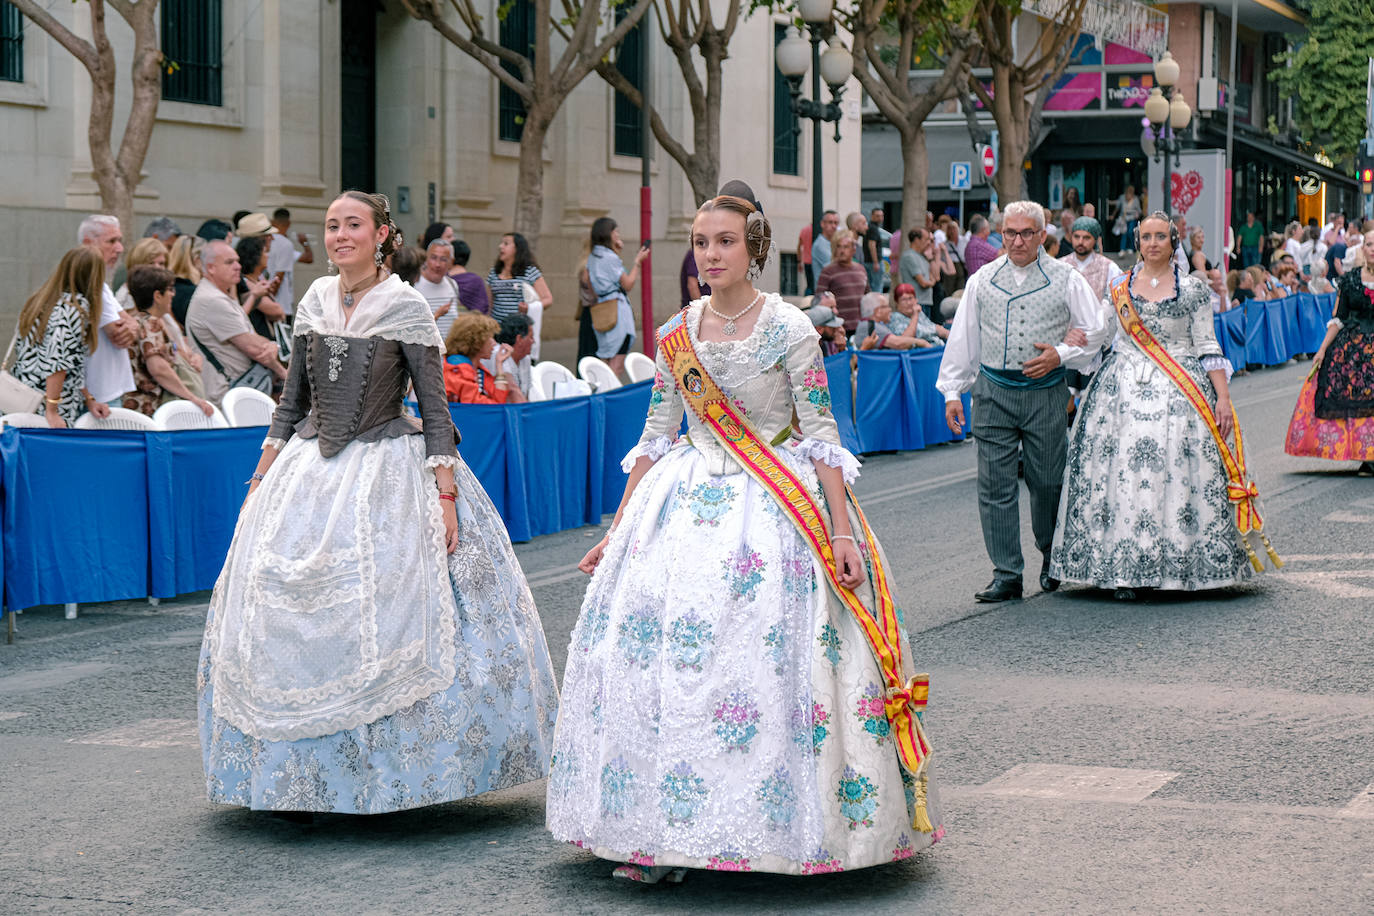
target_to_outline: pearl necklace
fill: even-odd
[[[711,312],[723,320],[722,331],[726,336],[734,336],[737,331],[736,321],[754,308],[765,295],[760,291],[749,305],[733,316],[727,316],[716,309],[708,298],[706,305]]]

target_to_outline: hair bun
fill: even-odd
[[[730,196],[739,198],[750,203],[759,213],[763,213],[763,208],[756,198],[753,191],[747,183],[738,179],[733,179],[725,183],[720,189],[717,196]]]

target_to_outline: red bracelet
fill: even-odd
[[[442,493],[438,496],[441,500],[445,500],[456,503],[456,498],[454,495],[446,493]]]

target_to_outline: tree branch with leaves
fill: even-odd
[[[430,24],[440,35],[465,54],[484,66],[495,78],[518,95],[524,105],[513,228],[537,245],[543,217],[543,146],[555,118],[569,95],[613,50],[646,13],[653,0],[584,0],[559,0],[556,20],[553,0],[527,0],[533,8],[536,26],[532,54],[527,57],[504,47],[485,32],[488,26],[472,0],[401,0],[412,17]],[[602,21],[613,21],[616,7],[626,10],[623,18],[601,34]],[[555,60],[552,43],[555,33],[567,42]],[[501,6],[498,17],[508,14],[509,4]],[[518,71],[513,75],[504,64]]]
[[[159,0],[84,0],[89,9],[91,41],[79,37],[35,0],[11,0],[13,6],[81,63],[91,79],[92,92],[87,134],[93,175],[99,189],[103,210],[119,218],[125,232],[133,232],[133,201],[150,144],[162,91],[162,70],[166,59],[160,49],[156,15]],[[112,138],[116,94],[117,62],[105,28],[107,4],[133,29],[135,41],[131,70],[132,94],[130,110],[117,151]]]
[[[993,73],[991,87],[970,73],[967,79],[969,89],[992,114],[999,130],[998,167],[992,183],[1003,202],[1024,198],[1025,194],[1024,162],[1038,133],[1040,112],[1051,88],[1068,66],[1088,0],[1065,0],[1055,21],[1042,20],[1038,37],[1018,57],[1014,40],[1017,21],[1021,14],[1020,3],[1006,0],[976,0],[974,22]]]

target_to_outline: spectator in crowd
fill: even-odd
[[[403,282],[413,286],[420,278],[422,264],[424,259],[421,252],[409,245],[400,245],[393,250],[387,262],[390,270]],[[485,286],[483,283],[483,294],[485,297]]]
[[[798,257],[799,267],[804,274],[805,284],[804,295],[809,296],[813,295],[814,289],[815,274],[813,270],[812,247],[813,225],[809,221],[803,225],[798,237]],[[693,256],[689,251],[689,257]]]
[[[241,272],[239,255],[226,241],[216,240],[206,244],[202,254],[202,278],[192,298],[187,312],[186,329],[191,340],[206,358],[202,373],[207,399],[218,404],[229,389],[240,384],[257,386],[252,371],[254,364],[260,365],[278,381],[284,381],[287,372],[278,360],[276,344],[255,333],[247,314],[236,298],[235,291]]]
[[[1082,215],[1091,218],[1096,218],[1096,208],[1094,203],[1090,202],[1085,202],[1082,207]]]
[[[689,245],[680,269],[680,308],[685,309],[691,302],[710,294],[710,285],[701,283],[695,257],[695,248]]]
[[[1204,248],[1205,244],[1205,232],[1201,226],[1195,226],[1188,233],[1188,263],[1192,271],[1201,271],[1205,273],[1212,269],[1213,265],[1206,257]]]
[[[1121,237],[1121,248],[1122,252],[1135,250],[1135,231],[1143,212],[1141,200],[1136,196],[1134,186],[1128,184],[1121,196],[1109,205],[1108,217],[1114,220],[1114,232]]]
[[[152,238],[160,242],[169,253],[178,238],[182,235],[182,231],[177,223],[168,217],[163,216],[152,220],[145,229],[144,238]],[[130,265],[129,270],[134,266]]]
[[[135,319],[139,327],[139,340],[129,351],[135,386],[123,396],[122,407],[150,416],[166,401],[179,398],[192,402],[207,416],[213,415],[214,409],[204,398],[204,391],[187,384],[176,368],[177,359],[176,346],[166,326],[173,322],[165,320],[169,316],[174,293],[174,275],[164,268],[148,265],[130,268],[128,285],[135,308]]]
[[[586,266],[590,286],[594,296],[594,303],[617,299],[617,322],[609,331],[595,331],[597,343],[596,356],[606,362],[619,376],[635,336],[634,318],[627,295],[638,281],[642,264],[649,254],[649,247],[641,247],[636,255],[633,268],[626,272],[618,254],[625,247],[615,220],[609,217],[602,217],[595,220],[591,228],[590,239],[592,247]],[[584,312],[584,321],[591,322],[590,308]]]
[[[950,281],[944,288],[963,288],[967,277],[964,259],[961,253],[965,246],[961,240],[958,223],[952,218],[947,218],[944,228],[946,239],[943,253],[950,272],[947,275]]]
[[[448,399],[451,403],[480,404],[520,403],[527,399],[512,377],[504,371],[493,373],[482,367],[482,361],[492,359],[502,367],[511,354],[510,347],[497,347],[494,337],[501,327],[496,320],[480,313],[468,311],[456,316],[445,339],[448,359],[444,368],[445,387]]]
[[[1323,258],[1326,264],[1328,277],[1333,276],[1338,277],[1345,271],[1343,262],[1348,250],[1347,236],[1343,233],[1339,234],[1333,231],[1326,238],[1326,248]]]
[[[842,318],[838,317],[831,306],[834,300],[833,295],[827,294],[823,296],[817,296],[806,312],[820,337],[819,345],[823,356],[829,356],[846,350],[848,341]],[[819,302],[829,304],[815,304]]]
[[[269,279],[266,274],[268,240],[260,234],[237,238],[235,248],[241,268],[236,293],[256,333],[268,339],[275,340],[274,325],[285,318],[285,312],[273,297],[279,285],[275,278]]]
[[[943,341],[948,338],[949,331],[942,324],[938,324],[919,306],[917,290],[910,284],[899,284],[894,291],[897,306],[888,323],[894,334],[916,338],[926,341],[928,345],[943,345]]]
[[[490,292],[491,308],[489,314],[498,321],[509,315],[517,312],[528,315],[532,324],[534,337],[533,358],[539,360],[543,311],[553,305],[553,297],[525,237],[519,233],[512,232],[503,236],[499,246],[497,259],[486,279]]]
[[[86,370],[86,386],[96,399],[110,406],[116,406],[122,399],[123,393],[134,386],[127,350],[135,341],[137,330],[133,320],[123,315],[109,282],[103,282],[100,304],[100,347],[93,349]],[[84,219],[78,230],[78,241],[97,250],[105,266],[104,279],[112,277],[124,249],[119,220],[114,216],[95,214]]]
[[[1251,210],[1246,212],[1246,220],[1235,232],[1236,239],[1239,246],[1240,260],[1240,267],[1244,269],[1259,263],[1264,237],[1264,226],[1257,221],[1255,211]]]
[[[479,275],[469,270],[467,266],[471,256],[471,247],[461,239],[450,239],[453,255],[453,266],[450,270],[449,276],[457,286],[459,303],[469,310],[485,314],[491,312],[491,301],[488,287]]]
[[[231,245],[234,233],[232,225],[216,218],[211,218],[202,223],[195,235],[204,242],[219,240],[229,241]]]
[[[916,292],[917,301],[923,311],[932,316],[935,302],[935,290],[940,281],[940,277],[932,260],[937,243],[926,229],[914,228],[908,234],[908,248],[903,253],[899,266],[899,277],[901,284],[912,286]]]
[[[1254,280],[1248,269],[1239,269],[1229,271],[1226,277],[1226,284],[1227,296],[1231,307],[1243,307],[1245,302],[1253,297]]]
[[[455,233],[451,225],[443,222],[433,222],[426,229],[422,236],[420,243],[420,249],[427,252],[430,244],[437,239],[452,242],[455,237]]]
[[[1283,250],[1291,256],[1295,265],[1300,265],[1302,261],[1302,243],[1303,228],[1301,224],[1295,220],[1288,223],[1285,228],[1283,240]]]
[[[972,276],[983,266],[998,257],[999,248],[990,242],[991,226],[989,219],[981,214],[975,214],[970,219],[964,256],[966,276]]]
[[[184,329],[187,310],[193,294],[202,277],[199,266],[200,254],[204,244],[198,237],[182,235],[174,244],[170,252],[167,266],[173,273],[176,278],[176,292],[172,307],[172,314],[175,321]]]
[[[493,376],[503,373],[512,379],[516,388],[527,398],[531,387],[532,359],[530,355],[533,341],[532,327],[527,316],[517,314],[509,316],[500,323],[500,327],[495,336],[496,346],[492,356],[481,365]],[[502,354],[504,359],[497,363]]]
[[[1082,214],[1082,204],[1079,189],[1074,185],[1068,185],[1063,191],[1063,210],[1071,214],[1069,225]],[[1065,234],[1060,238],[1068,238],[1068,232],[1072,230],[1065,226]]]
[[[1276,279],[1283,295],[1295,294],[1302,291],[1297,268],[1291,261],[1284,261],[1277,270]]]
[[[856,243],[854,263],[863,265],[869,276],[870,289],[877,289],[866,248],[865,239],[868,228],[867,218],[861,212],[855,211],[848,214],[845,221],[847,230],[854,236]]]
[[[271,236],[267,261],[267,271],[272,278],[280,278],[278,289],[274,297],[287,316],[293,315],[294,306],[294,267],[298,264],[313,264],[314,260],[309,238],[304,232],[297,232],[295,238],[302,248],[298,251],[290,238],[291,215],[289,209],[282,207],[272,213],[271,226],[275,231]]]
[[[1327,262],[1324,258],[1313,261],[1311,269],[1311,277],[1308,283],[1309,292],[1318,295],[1334,292],[1334,287],[1327,278],[1328,270]]]
[[[252,213],[252,210],[242,209],[234,212],[229,223],[233,229],[233,233],[235,240],[238,236],[239,232],[239,225],[241,221]]]
[[[135,244],[126,255],[125,264],[129,272],[140,266],[149,265],[163,268],[167,268],[168,250],[156,237],[145,237]],[[128,312],[135,308],[127,282],[116,289],[115,296],[122,310]]]
[[[105,264],[98,250],[84,244],[65,253],[53,273],[25,302],[18,322],[12,375],[20,382],[44,395],[39,410],[45,417],[50,428],[69,428],[86,409],[99,417],[108,416],[109,406],[92,395],[87,385],[86,373],[91,356],[103,343],[98,324],[103,296]]]
[[[942,244],[945,239],[943,231],[936,220],[932,212],[928,210],[923,217],[925,218],[924,227],[928,233],[935,239],[937,244]]]
[[[587,356],[595,356],[598,345],[597,337],[591,318],[591,308],[599,300],[592,288],[587,268],[592,248],[590,238],[583,241],[576,273],[578,280],[578,304],[575,315],[579,330],[576,363]],[[592,228],[594,232],[597,227],[594,221]]]
[[[987,241],[1000,253],[1004,246],[1004,240],[1002,232],[1003,222],[1003,213],[995,208],[989,215],[988,218],[990,226],[990,230]]]
[[[828,292],[834,293],[837,314],[845,320],[846,333],[852,333],[857,326],[860,316],[860,301],[869,288],[867,274],[863,267],[852,260],[857,242],[853,234],[846,229],[835,233],[831,242],[832,258],[819,275],[816,286],[817,294]]]
[[[448,276],[454,263],[452,243],[437,237],[428,244],[424,261],[420,271],[420,276],[412,285],[426,300],[442,337],[447,338],[448,332],[459,311],[459,290],[456,282]]]
[[[905,350],[915,348],[926,348],[932,345],[928,341],[895,334],[888,322],[892,317],[892,310],[886,296],[881,293],[871,292],[864,296],[861,302],[861,318],[856,336],[860,341],[859,350],[878,349]]]
[[[832,249],[833,239],[839,227],[839,218],[837,212],[833,210],[825,210],[822,216],[820,224],[821,235],[812,241],[812,261],[813,271],[818,281],[821,273],[829,264],[832,259]]]

